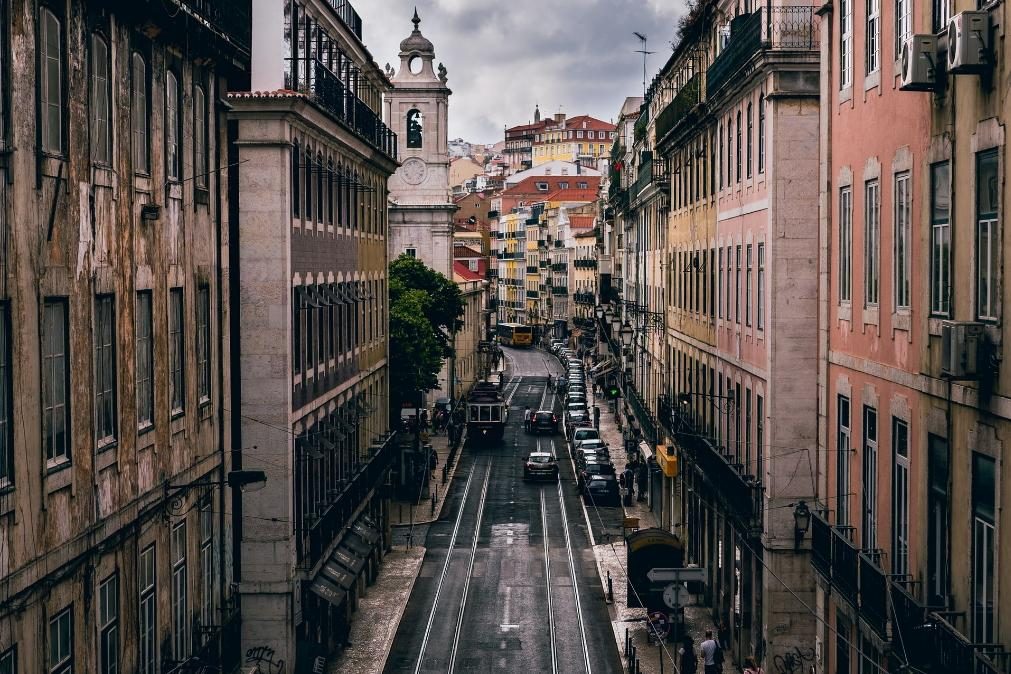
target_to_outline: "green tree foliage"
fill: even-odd
[[[389,277],[390,305],[390,364],[391,392],[394,404],[415,400],[416,392],[435,389],[443,359],[453,355],[452,334],[464,312],[464,304],[459,287],[450,279],[423,264],[420,260],[403,255],[390,264]]]

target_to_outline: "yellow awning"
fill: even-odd
[[[675,447],[671,445],[658,445],[656,453],[657,462],[666,477],[673,478],[677,477],[678,473],[678,461]]]

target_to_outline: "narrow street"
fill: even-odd
[[[547,386],[547,373],[556,376],[562,371],[555,359],[539,350],[506,350],[507,368],[503,394],[510,404],[509,423],[504,440],[496,447],[468,443],[441,519],[429,528],[425,544],[428,551],[387,661],[386,672],[496,671],[501,672],[622,672],[587,529],[587,520],[574,486],[574,473],[562,435],[536,437],[523,433],[522,423],[524,407],[560,409],[560,403]],[[536,449],[553,451],[560,462],[560,482],[525,483],[522,476],[523,458]],[[601,521],[620,528],[621,508],[600,508]]]

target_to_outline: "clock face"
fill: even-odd
[[[405,182],[411,185],[417,185],[423,182],[427,174],[427,166],[423,160],[416,158],[410,158],[403,163],[402,170],[402,175]]]

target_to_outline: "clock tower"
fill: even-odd
[[[385,114],[388,126],[398,133],[398,152],[402,165],[388,181],[390,199],[389,218],[389,250],[391,260],[406,252],[413,254],[435,270],[453,279],[453,216],[457,208],[453,202],[449,183],[448,122],[448,99],[452,92],[447,86],[447,71],[440,62],[437,71],[434,66],[435,53],[433,45],[420,31],[420,19],[415,9],[413,33],[400,44],[400,66],[396,72],[388,65],[386,69],[394,89],[385,96]]]

